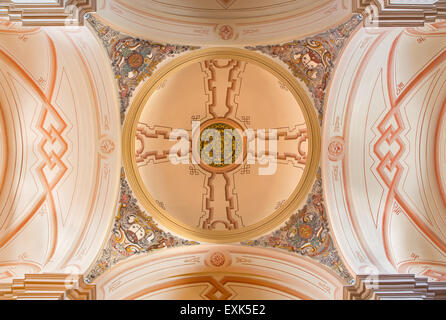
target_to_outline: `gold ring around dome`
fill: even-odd
[[[295,212],[306,198],[315,178],[319,164],[321,143],[320,138],[320,128],[314,107],[310,99],[295,77],[287,70],[270,58],[255,52],[243,49],[222,47],[201,49],[182,55],[164,65],[154,73],[143,85],[136,95],[129,109],[124,123],[122,139],[122,147],[124,167],[129,184],[137,198],[149,215],[170,231],[189,239],[205,242],[218,243],[225,243],[238,242],[253,239],[275,229]],[[136,127],[141,113],[149,98],[163,80],[175,72],[191,64],[210,59],[232,59],[245,61],[256,65],[270,72],[286,85],[300,106],[306,122],[309,140],[307,162],[302,176],[297,186],[291,195],[281,207],[265,218],[255,224],[235,230],[206,230],[188,225],[171,216],[167,211],[160,207],[147,191],[138,171],[135,156],[135,141]]]

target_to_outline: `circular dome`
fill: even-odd
[[[266,57],[244,50],[224,48],[199,50],[176,59],[156,72],[143,87],[135,98],[126,119],[123,138],[124,165],[131,185],[139,201],[154,218],[172,231],[192,239],[211,242],[232,242],[250,239],[273,229],[291,215],[305,197],[313,181],[318,166],[320,142],[317,119],[311,103],[294,78],[286,71]]]

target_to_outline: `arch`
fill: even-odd
[[[325,196],[330,223],[339,248],[353,274],[388,273],[412,273],[438,281],[444,280],[444,264],[446,260],[446,208],[442,193],[443,175],[439,164],[442,160],[440,138],[443,134],[444,121],[442,117],[446,95],[446,52],[444,48],[444,24],[439,23],[421,28],[361,29],[350,40],[338,62],[328,94],[323,128],[322,169]]]
[[[13,23],[8,26],[0,26],[8,30],[7,34],[0,33],[0,76],[1,138],[0,175],[2,187],[0,193],[0,281],[9,281],[27,273],[52,272],[83,274],[96,257],[111,228],[118,196],[121,160],[120,145],[120,120],[117,90],[107,56],[91,32],[86,28],[69,29],[51,28],[25,29]]]
[[[272,249],[248,247],[235,245],[198,245],[189,247],[181,247],[133,257],[125,260],[103,274],[92,283],[96,285],[98,299],[190,299],[221,300],[236,299],[341,299],[344,282],[333,272],[305,257],[288,254]]]

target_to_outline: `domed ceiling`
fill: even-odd
[[[163,224],[186,237],[213,242],[227,242],[243,240],[270,231],[288,217],[306,195],[311,184],[318,164],[319,140],[316,117],[311,105],[300,91],[298,84],[280,72],[281,68],[254,54],[236,50],[201,50],[173,62],[158,73],[158,77],[147,83],[133,103],[124,128],[126,166],[132,186],[146,209]],[[128,58],[138,62],[137,56]]]
[[[443,290],[446,277],[445,179],[446,91],[445,20],[418,28],[370,28],[370,16],[350,15],[379,0],[327,0],[314,1],[304,0],[93,0],[89,1],[60,1],[44,8],[40,4],[1,2],[0,14],[16,22],[0,18],[0,230],[0,298],[77,297],[165,299],[187,297],[204,299],[299,298],[310,299],[371,298],[368,284],[385,283],[385,297],[432,298]],[[379,9],[379,26],[431,20],[443,16],[444,0],[409,12],[393,11],[391,1]],[[36,27],[44,24],[81,25],[85,14],[86,27]],[[42,9],[58,12],[65,14],[44,16]],[[324,141],[320,158],[320,125]]]

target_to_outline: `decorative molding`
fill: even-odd
[[[93,284],[87,284],[84,280],[83,276],[80,276],[76,284],[73,288],[69,289],[65,292],[65,295],[66,299],[71,300],[96,300],[96,286]]]
[[[353,0],[353,4],[352,9],[354,13],[360,13],[364,15],[364,24],[379,27],[410,27],[423,26],[425,23],[434,22],[438,19],[446,19],[446,0],[440,0],[432,4],[395,4],[388,0]]]
[[[400,300],[405,299],[416,300],[446,300],[446,282],[429,282],[428,278],[418,277],[412,274],[388,274],[384,275],[358,275],[354,285],[344,287],[344,300]]]
[[[324,118],[322,162],[326,204],[329,215],[331,229],[345,261],[354,274],[369,274],[367,267],[381,274],[415,274],[419,277],[435,278],[421,273],[431,269],[438,281],[444,281],[446,240],[442,232],[446,226],[441,214],[446,211],[433,166],[435,162],[434,146],[439,140],[444,145],[444,140],[438,138],[437,133],[441,130],[440,117],[445,94],[446,75],[441,73],[446,64],[446,52],[442,46],[445,42],[445,21],[418,28],[397,28],[372,30],[368,28],[360,28],[345,48],[337,64],[326,100]],[[337,158],[339,148],[330,144],[337,136],[350,143],[345,145],[344,158]],[[429,80],[429,99],[424,103],[426,93],[422,90]],[[430,126],[427,122],[419,121],[425,115],[437,126]],[[427,38],[421,46],[417,40],[421,37]],[[422,140],[415,132],[424,132]],[[416,62],[413,58],[415,51],[418,58]],[[426,170],[418,175],[419,168]],[[361,141],[358,145],[351,141]],[[421,114],[417,118],[412,114]],[[414,159],[410,163],[405,159]],[[414,144],[421,147],[413,148]]]
[[[103,6],[98,4],[97,14],[108,23],[125,32],[144,39],[149,35],[150,40],[154,41],[190,45],[214,46],[219,45],[235,45],[239,46],[272,43],[280,43],[320,32],[343,22],[351,16],[351,2],[344,0],[328,0],[270,1],[266,0],[250,1],[227,0],[189,1],[180,0],[172,1],[156,1],[106,0]]]
[[[96,286],[87,284],[83,281],[83,276],[79,275],[61,274],[49,274],[26,274],[23,279],[14,279],[12,283],[8,284],[0,284],[0,300],[44,299],[55,300],[96,300]]]
[[[9,20],[15,22],[21,22],[23,26],[78,26],[84,24],[84,17],[87,13],[96,11],[96,0],[59,0],[53,3],[42,2],[40,3],[15,3],[11,0],[0,0],[0,17],[8,17]]]

